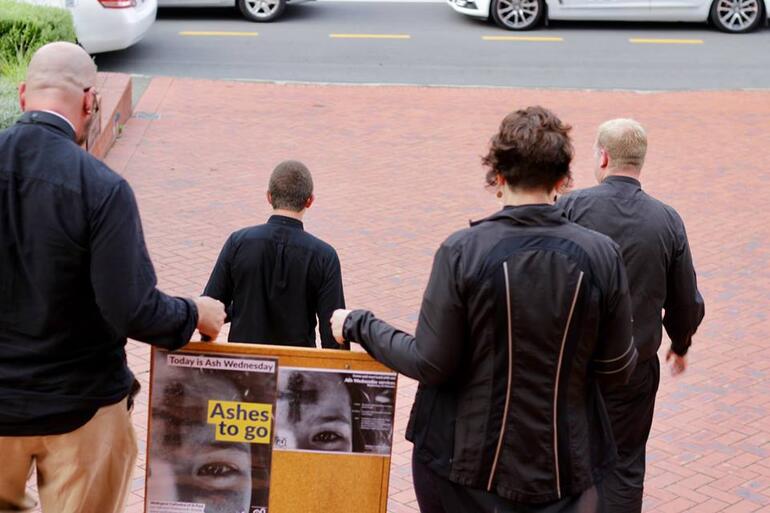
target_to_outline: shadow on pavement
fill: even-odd
[[[217,7],[213,8],[158,8],[157,21],[182,21],[199,20],[222,21],[248,21],[240,12],[237,7]],[[270,25],[277,25],[290,20],[309,19],[323,13],[323,7],[312,1],[297,1],[288,3],[282,16],[276,21],[265,23],[253,22],[254,27]]]
[[[233,7],[190,8],[162,7],[158,9],[157,17],[157,21],[170,20],[182,21],[187,20],[246,20],[234,5]]]

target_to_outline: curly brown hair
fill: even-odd
[[[482,160],[483,165],[488,168],[486,183],[491,186],[495,185],[497,176],[501,174],[508,186],[528,190],[537,189],[552,190],[563,177],[571,178],[570,165],[574,152],[569,133],[572,127],[562,122],[554,113],[540,106],[533,106],[510,113],[503,119],[498,132],[491,140],[488,154]]]

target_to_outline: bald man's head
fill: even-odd
[[[94,87],[97,79],[97,69],[90,56],[79,46],[66,42],[58,42],[45,45],[35,52],[28,67],[26,79],[19,89],[21,107],[23,111],[46,110],[56,112],[69,120],[75,128],[77,141],[81,143],[85,140],[96,109],[96,99]]]
[[[56,42],[45,45],[35,52],[28,67],[26,79],[26,86],[28,94],[38,91],[50,90],[50,89],[79,94],[85,89],[93,86],[96,80],[97,73],[95,64],[85,50],[74,44],[66,42]]]

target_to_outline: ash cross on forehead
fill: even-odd
[[[303,404],[313,404],[317,402],[318,391],[314,388],[306,389],[304,375],[295,372],[290,375],[287,391],[280,394],[280,399],[287,399],[289,402],[289,419],[292,423],[296,423],[302,421],[302,416],[301,409]]]

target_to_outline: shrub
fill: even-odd
[[[12,124],[20,114],[18,102],[17,88],[14,82],[12,82],[0,76],[0,130],[4,129]]]
[[[76,36],[71,14],[67,9],[18,2],[14,0],[0,0],[0,62],[5,65],[9,63],[28,62],[29,57],[41,46],[50,42],[59,41],[65,41],[76,42]]]
[[[27,65],[33,53],[40,47],[50,42],[61,41],[76,42],[76,37],[71,13],[67,9],[19,2],[12,0],[0,0],[0,130],[9,125],[19,114],[17,102],[17,86],[24,78]]]

